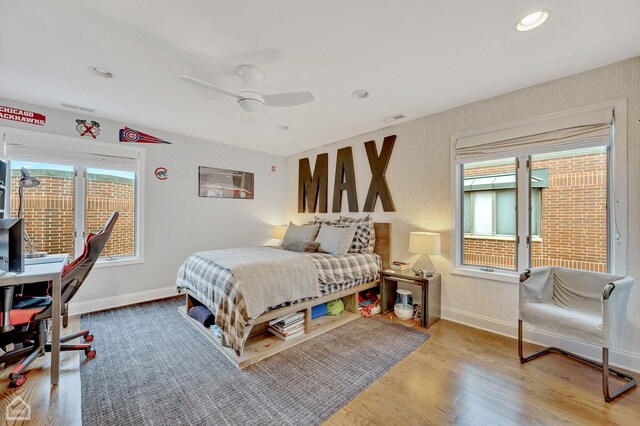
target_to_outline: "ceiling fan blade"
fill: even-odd
[[[305,104],[314,101],[314,97],[312,93],[308,92],[292,92],[288,93],[282,93],[262,96],[267,106],[283,107],[294,106]]]
[[[228,90],[204,81],[187,76],[180,76],[180,79],[185,82],[207,89],[215,91],[226,95],[231,96],[237,99],[238,98],[238,94]]]

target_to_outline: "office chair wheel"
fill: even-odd
[[[19,376],[12,380],[11,381],[11,385],[14,387],[20,387],[25,384],[27,380],[26,376],[22,375],[19,375]]]
[[[94,339],[94,335],[90,334],[86,334],[88,335],[84,336],[84,340],[87,342],[92,342]]]
[[[93,359],[95,358],[97,354],[96,350],[91,349],[87,349],[86,351],[85,349],[85,353],[88,359]]]

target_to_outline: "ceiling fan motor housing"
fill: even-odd
[[[246,111],[252,113],[257,113],[261,112],[264,108],[265,103],[263,97],[259,93],[248,91],[242,91],[238,93],[238,103],[241,108]]]

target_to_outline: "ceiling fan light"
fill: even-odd
[[[257,114],[262,112],[264,108],[264,103],[258,99],[246,98],[239,98],[238,103],[243,110],[250,113]]]

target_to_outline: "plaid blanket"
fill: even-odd
[[[177,290],[187,289],[215,315],[215,322],[222,330],[221,345],[233,348],[238,356],[242,354],[244,346],[256,317],[250,318],[247,314],[245,299],[232,272],[218,265],[203,255],[196,253],[188,258],[181,267],[178,273],[176,284]],[[304,253],[313,259],[318,272],[318,283],[322,295],[327,294],[370,281],[379,275],[381,261],[377,254],[369,253],[351,253],[341,256],[319,253]],[[299,302],[301,300],[283,300],[282,304],[269,308],[273,309]]]

